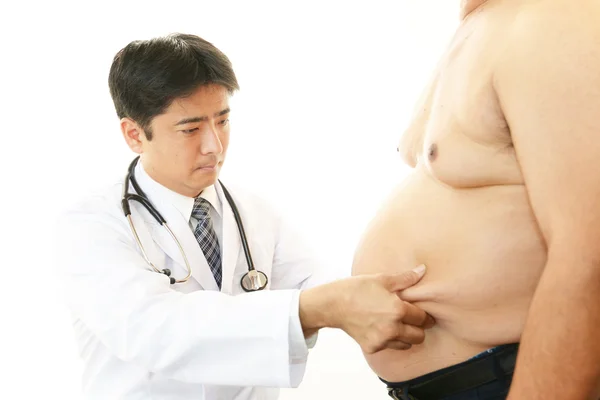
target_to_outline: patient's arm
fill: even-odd
[[[563,2],[540,2],[521,15],[512,32],[502,66],[496,76],[496,86],[512,135],[517,156],[521,165],[531,203],[548,247],[548,260],[534,297],[525,329],[509,399],[514,400],[559,399],[569,400],[598,399],[600,395],[600,210],[600,73],[600,8],[596,2],[580,1],[577,6]]]

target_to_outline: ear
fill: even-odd
[[[143,154],[143,145],[147,140],[144,132],[142,128],[133,120],[129,118],[122,118],[120,122],[120,127],[125,140],[128,145],[132,151],[138,154]]]

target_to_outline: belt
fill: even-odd
[[[432,378],[413,384],[408,382],[400,387],[388,387],[388,393],[391,398],[398,400],[434,400],[455,394],[498,380],[507,379],[513,372],[515,367],[518,349],[518,344],[501,349],[497,352],[469,360],[455,366],[448,367],[446,372],[442,370],[437,373],[432,373]]]

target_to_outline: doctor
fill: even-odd
[[[424,330],[433,324],[431,318],[418,308],[400,300],[397,292],[419,282],[424,268],[402,275],[354,277],[319,285],[315,277],[316,260],[271,207],[248,192],[224,186],[218,178],[229,143],[229,96],[239,88],[228,58],[207,41],[193,35],[175,34],[164,37],[130,43],[115,56],[109,75],[110,91],[127,145],[137,155],[126,176],[100,194],[82,200],[58,220],[57,257],[84,367],[83,389],[88,399],[263,399],[277,399],[278,387],[296,387],[301,383],[310,349],[320,328],[331,327],[342,329],[366,351],[373,352],[386,348],[406,349],[424,339]]]

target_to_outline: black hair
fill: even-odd
[[[154,117],[163,113],[175,99],[186,97],[203,85],[216,84],[223,86],[231,94],[240,89],[230,61],[222,52],[209,42],[195,35],[179,33],[174,33],[166,36],[131,42],[115,55],[109,74],[109,88],[118,118],[128,117],[137,122],[143,129],[148,140],[152,140],[151,122]]]

